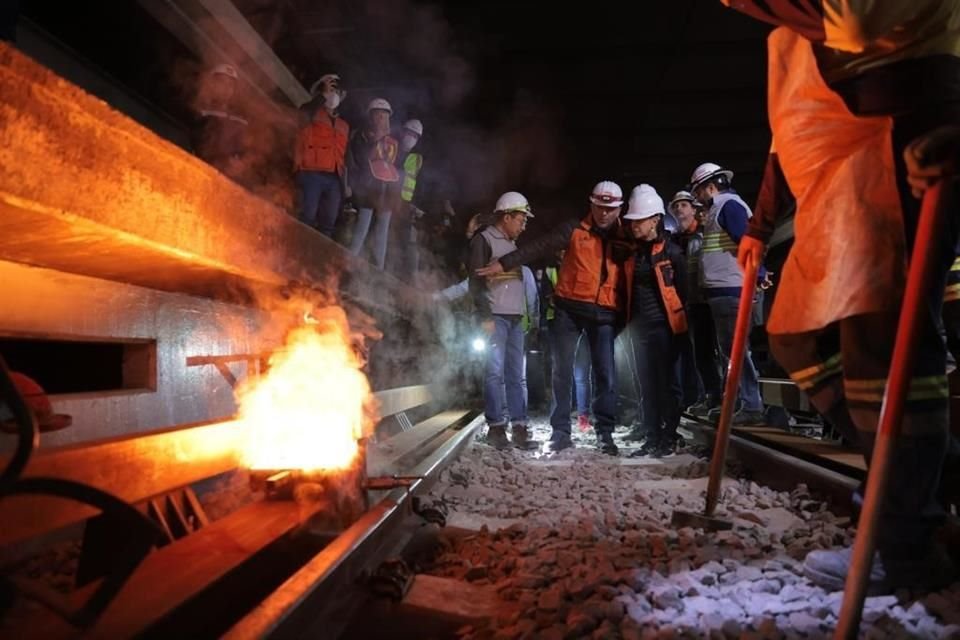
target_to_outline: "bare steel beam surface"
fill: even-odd
[[[208,424],[113,440],[91,445],[80,445],[40,452],[31,459],[23,477],[52,477],[73,480],[105,490],[128,502],[135,503],[169,490],[208,478],[235,468],[239,463],[239,443],[240,431],[233,421]],[[45,496],[9,496],[0,503],[0,544],[7,544],[28,538],[96,515],[99,510],[83,504]]]
[[[218,23],[234,38],[237,43],[261,69],[284,93],[294,106],[299,106],[310,99],[310,95],[253,27],[229,0],[198,0],[211,14]]]
[[[157,495],[237,468],[241,461],[242,431],[234,420],[184,427],[94,443],[41,451],[31,459],[25,472],[24,477],[52,477],[73,480],[107,491],[130,503],[137,503]],[[84,504],[43,496],[13,496],[0,501],[0,545],[16,542],[96,515],[97,510]],[[374,393],[381,405],[384,416],[429,402],[429,386],[413,386]],[[0,466],[5,459],[0,455]]]
[[[379,271],[263,199],[256,197],[206,164],[120,114],[4,43],[0,43],[0,184],[0,259],[170,291],[213,297],[279,287],[295,282],[310,286],[328,286],[331,274],[348,274],[361,291],[377,291],[377,304],[398,309],[420,308],[422,296],[387,273]]]
[[[257,92],[264,103],[269,105],[276,111],[280,111],[270,96],[255,82],[242,71],[243,65],[238,64],[222,47],[173,0],[138,0],[140,5],[156,20],[199,57],[206,60],[213,59],[233,64],[238,70],[245,82]]]

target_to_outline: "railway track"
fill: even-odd
[[[366,481],[368,509],[342,531],[311,530],[294,503],[264,499],[178,538],[147,555],[92,624],[71,624],[68,619],[104,580],[96,580],[66,596],[56,596],[34,585],[14,580],[20,594],[45,605],[22,617],[4,620],[2,628],[25,637],[97,637],[208,637],[249,638],[340,637],[379,602],[403,600],[415,577],[395,561],[428,522],[443,526],[447,517],[442,505],[430,499],[430,491],[440,475],[482,432],[483,418],[465,410],[444,410],[366,449],[369,476]],[[735,429],[730,454],[756,483],[788,491],[801,482],[842,507],[863,475],[855,457],[833,445],[767,428]],[[98,459],[97,467],[110,469],[111,458],[123,455],[108,448],[131,444],[127,441],[41,455],[31,462],[36,472],[54,473],[86,457]],[[40,519],[19,527],[19,537],[39,532],[64,520],[62,511],[39,509]],[[714,429],[701,422],[685,421],[684,426],[700,444],[710,445]],[[5,517],[18,513],[9,499],[0,502]],[[172,447],[168,433],[166,443],[147,445],[148,452]],[[542,456],[540,465],[563,464]],[[68,521],[86,515],[82,511],[69,516]],[[206,461],[204,470],[220,470]],[[184,443],[190,429],[178,434]],[[380,612],[389,625],[391,614]],[[617,463],[633,464],[627,457]],[[449,617],[449,611],[435,613]]]

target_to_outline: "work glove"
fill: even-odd
[[[912,141],[903,152],[907,170],[907,180],[915,197],[920,198],[930,186],[942,179],[956,176],[958,165],[960,165],[960,126],[952,125],[938,128]]]

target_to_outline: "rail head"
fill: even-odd
[[[362,575],[385,559],[378,554],[383,541],[400,528],[410,514],[413,497],[424,494],[438,479],[440,471],[454,460],[470,442],[483,423],[483,416],[477,416],[412,470],[409,475],[419,477],[407,488],[393,490],[247,615],[236,623],[224,637],[230,640],[243,640],[268,637],[281,638],[302,636],[305,628],[313,627],[322,616],[325,600],[341,585],[355,584]]]

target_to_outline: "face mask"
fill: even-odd
[[[401,141],[401,147],[402,151],[407,152],[411,150],[416,144],[418,140],[415,136],[411,135],[404,135]]]
[[[333,91],[328,91],[323,94],[324,103],[327,108],[331,110],[335,110],[339,106],[341,99],[339,92]]]

